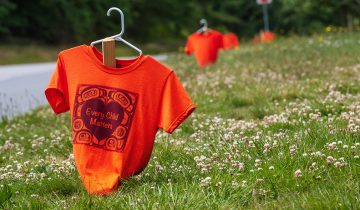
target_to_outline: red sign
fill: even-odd
[[[257,4],[264,5],[264,4],[268,4],[272,3],[272,0],[256,0],[257,2]]]

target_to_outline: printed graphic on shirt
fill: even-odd
[[[131,127],[132,120],[136,109],[137,94],[120,89],[102,86],[88,85],[79,85],[75,98],[74,111],[72,119],[73,139],[73,144],[85,144],[113,151],[122,152],[125,146],[128,134]]]

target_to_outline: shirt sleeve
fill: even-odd
[[[55,113],[58,114],[65,112],[69,110],[69,105],[68,88],[66,74],[63,62],[61,57],[59,53],[59,55],[56,67],[51,77],[48,85],[45,90],[45,95],[48,101],[48,102]]]
[[[239,46],[239,43],[238,38],[236,34],[233,34],[232,39],[233,45],[235,48]]]
[[[191,55],[194,51],[192,44],[189,38],[188,37],[187,42],[185,46],[185,52],[187,55]]]
[[[219,32],[218,39],[218,48],[221,49],[225,49],[223,38],[223,35],[220,33]]]
[[[172,72],[168,77],[163,89],[160,105],[160,112],[159,127],[168,133],[172,133],[194,110],[195,106],[186,92],[184,88],[174,72]]]

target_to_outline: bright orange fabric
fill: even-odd
[[[238,39],[236,35],[236,34],[230,32],[223,35],[223,41],[224,49],[230,49],[237,48],[239,45]]]
[[[271,32],[260,32],[260,39],[262,43],[269,43],[274,41],[275,39],[275,33]]]
[[[185,47],[185,51],[187,55],[190,55],[194,53],[195,57],[196,60],[199,66],[200,67],[204,67],[208,65],[216,62],[218,55],[218,51],[223,48],[223,40],[222,35],[220,32],[213,30],[209,29],[207,32],[199,33],[201,32],[196,32],[192,34],[188,37],[187,42]]]
[[[92,194],[104,194],[114,191],[119,185],[121,179],[140,173],[146,166],[150,158],[156,132],[160,128],[169,133],[173,132],[191,113],[196,108],[174,72],[151,57],[143,55],[131,60],[117,60],[117,69],[102,65],[102,54],[93,47],[83,45],[60,52],[56,68],[45,91],[46,96],[54,112],[58,114],[70,110],[72,119],[72,133],[73,151],[77,169],[88,192]]]

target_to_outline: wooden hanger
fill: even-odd
[[[102,40],[102,50],[103,60],[103,64],[110,67],[116,68],[115,44],[115,40],[112,38],[106,38]]]

